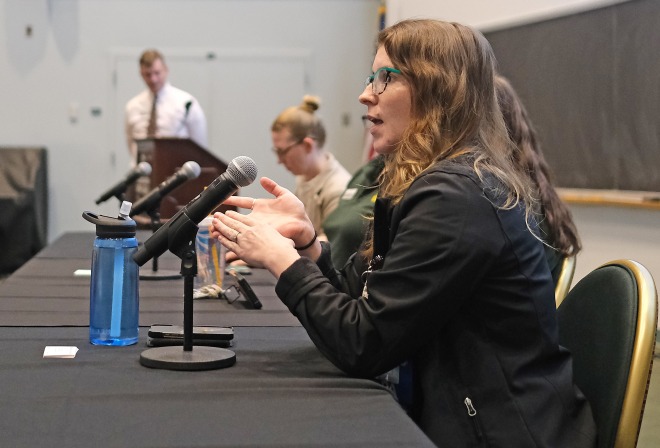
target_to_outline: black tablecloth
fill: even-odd
[[[91,266],[91,257],[94,232],[66,233],[39,253],[3,282],[0,292],[0,326],[89,326],[89,277],[74,276],[77,269],[89,270]],[[262,309],[256,310],[251,308],[247,301],[240,299],[232,303],[218,299],[200,299],[194,301],[194,321],[196,325],[243,326],[297,326],[299,322],[274,293],[275,280],[270,273],[262,269],[253,269],[252,274],[245,276],[263,305]],[[140,325],[165,324],[183,325],[183,278],[173,280],[140,280]],[[165,253],[159,260],[159,268],[180,271],[180,260],[170,253]],[[151,264],[147,263],[141,270],[151,271]],[[147,234],[141,233],[140,237],[145,238]]]
[[[93,233],[65,234],[0,284],[0,446],[15,447],[261,447],[430,447],[434,446],[408,417],[387,390],[372,380],[351,378],[339,371],[316,350],[303,328],[274,294],[274,278],[266,271],[256,270],[249,280],[263,304],[263,310],[250,309],[245,303],[216,300],[195,300],[194,324],[234,326],[235,338],[231,349],[236,355],[236,364],[224,369],[195,372],[151,369],[139,364],[140,355],[146,348],[147,328],[141,328],[139,344],[127,347],[105,347],[89,345],[89,277],[74,277],[75,269],[89,269]],[[157,323],[182,325],[183,280],[140,281],[140,324],[146,326]],[[77,346],[80,350],[74,359],[42,359],[45,346]],[[176,257],[164,255],[161,260],[169,268],[178,267]]]
[[[145,331],[141,329],[140,344],[129,347],[101,347],[88,344],[86,328],[5,328],[0,328],[0,388],[1,392],[0,419],[1,445],[9,447],[217,447],[221,446],[268,447],[314,446],[325,447],[349,446],[356,447],[429,447],[433,446],[395,402],[386,390],[373,381],[347,377],[323,358],[300,327],[260,328],[237,328],[233,350],[238,360],[234,366],[220,370],[189,372],[150,369],[139,365],[139,355],[145,348]],[[77,346],[80,350],[74,359],[42,359],[43,351],[46,345]]]

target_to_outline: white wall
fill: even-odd
[[[578,254],[573,284],[577,282],[590,272],[606,262],[618,259],[632,259],[641,263],[649,270],[658,283],[660,279],[660,213],[656,210],[597,205],[569,204],[576,225],[581,238],[583,250]]]
[[[390,25],[402,19],[416,17],[434,18],[462,23],[486,31],[560,16],[597,8],[630,0],[508,0],[504,1],[484,0],[386,0],[387,12],[386,23]]]
[[[183,53],[212,51],[218,54],[252,53],[275,54],[288,51],[308,55],[307,86],[324,101],[319,112],[328,129],[328,147],[350,171],[361,165],[363,128],[360,117],[364,110],[357,100],[364,78],[370,69],[374,51],[373,44],[377,28],[378,0],[0,0],[0,97],[4,101],[0,111],[0,145],[37,145],[48,147],[50,196],[49,241],[67,231],[92,229],[81,217],[82,210],[116,213],[117,203],[113,200],[96,207],[93,201],[104,190],[123,176],[127,168],[124,158],[125,144],[116,121],[123,119],[116,109],[116,89],[113,78],[117,52],[135,51],[135,76],[138,77],[137,58],[144,48],[155,47]],[[266,96],[255,97],[251,89],[245,89],[245,105],[232,113],[240,129],[251,120],[251,111],[265,109],[276,111],[301,102],[300,92],[295,92],[286,104],[271,104]],[[252,133],[262,139],[258,148],[235,148],[225,153],[223,142],[213,141],[226,161],[240,154],[251,156],[256,151],[270,151],[269,126],[256,126]],[[264,73],[261,83],[269,84],[268,74]],[[276,84],[271,89],[283,97]],[[172,82],[176,85],[176,73],[171,73]]]
[[[135,52],[135,58],[145,47],[158,47],[174,53],[271,54],[286,52],[309,55],[306,64],[306,85],[323,99],[321,114],[328,129],[328,147],[351,172],[360,166],[363,130],[359,117],[365,110],[357,101],[364,77],[370,69],[377,26],[378,0],[0,0],[0,96],[4,103],[0,111],[0,145],[41,145],[49,149],[49,182],[50,188],[49,241],[67,231],[90,229],[80,215],[84,209],[110,213],[116,210],[116,200],[95,207],[93,200],[106,188],[122,177],[126,170],[123,137],[120,132],[117,92],[113,79],[118,53]],[[409,16],[434,16],[486,28],[612,4],[620,0],[511,0],[495,2],[491,0],[391,0],[387,2],[389,23]],[[267,97],[255,97],[250,89],[245,90],[245,106],[235,111],[236,129],[244,129],[254,110],[276,111],[300,101],[298,92],[292,93],[288,104],[272,104]],[[227,161],[239,154],[254,156],[256,151],[268,151],[270,141],[267,125],[253,131],[261,139],[258,147],[239,148],[234,142],[230,147],[214,136],[212,149]],[[261,167],[276,170],[274,159],[273,166]],[[176,85],[175,72],[170,75]],[[278,97],[287,97],[278,90]]]

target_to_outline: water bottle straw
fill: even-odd
[[[220,270],[221,265],[216,244],[211,244],[211,254],[212,264],[215,270],[215,274],[216,284],[222,287],[222,280],[221,282],[222,277],[221,276],[222,274]]]
[[[112,338],[121,336],[122,305],[123,293],[124,267],[124,252],[122,248],[117,248],[115,251],[114,264],[113,295],[111,313],[110,337]],[[120,207],[119,218],[128,219],[132,204],[130,201],[123,201]]]
[[[115,273],[113,283],[113,293],[111,315],[110,337],[121,337],[121,323],[123,290],[124,268],[124,251],[120,248],[115,249],[114,268]]]

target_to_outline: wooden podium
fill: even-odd
[[[226,171],[227,164],[190,139],[172,138],[151,138],[137,141],[137,153],[138,163],[144,161],[149,162],[153,168],[149,179],[143,179],[150,184],[143,183],[136,185],[137,194],[148,192],[177,171],[188,161],[195,161],[201,166],[201,172],[199,178],[188,180],[162,199],[160,210],[161,219],[166,220],[170,218],[179,210],[204,190],[213,180]]]

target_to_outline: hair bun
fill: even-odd
[[[320,108],[320,98],[316,96],[310,95],[305,95],[301,104],[300,109],[304,110],[310,113],[313,113]]]

